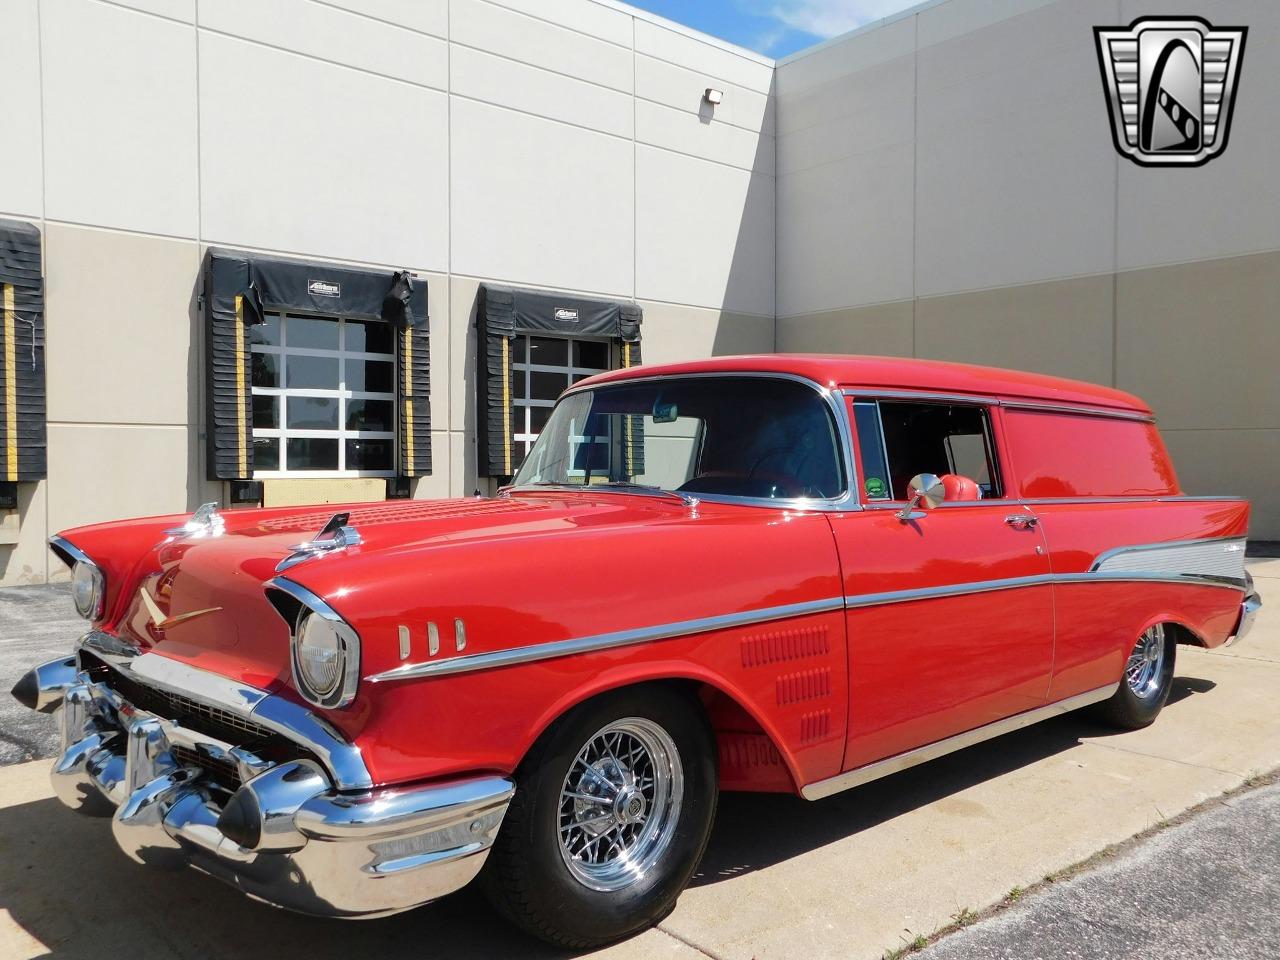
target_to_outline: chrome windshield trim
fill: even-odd
[[[801,793],[803,799],[819,800],[837,793],[895,773],[1038,722],[1108,699],[1120,687],[1118,682],[1017,714],[957,735],[850,770],[833,777],[803,786]]]
[[[844,597],[834,597],[635,629],[476,654],[397,667],[365,678],[370,683],[441,676],[529,663],[725,629],[839,610],[844,606]]]
[[[225,710],[270,729],[312,753],[327,768],[339,790],[367,789],[374,784],[363,759],[359,747],[351,743],[332,725],[306,708],[280,696],[203,669],[153,653],[126,653],[127,645],[111,635],[91,630],[78,644],[143,685],[201,702],[209,706]]]
[[[758,498],[698,492],[695,497],[700,501],[801,511],[846,512],[861,510],[857,494],[859,487],[852,447],[852,427],[841,390],[797,374],[765,371],[707,371],[677,374],[638,376],[596,384],[575,385],[566,390],[557,401],[557,405],[568,397],[585,392],[630,384],[681,379],[734,378],[761,378],[792,381],[809,387],[819,393],[833,414],[841,459],[845,474],[846,487],[840,495],[830,498]],[[513,484],[502,489],[507,494],[551,488]],[[567,490],[588,491],[593,488],[565,485]]]

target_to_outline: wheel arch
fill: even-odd
[[[633,687],[652,685],[665,685],[679,688],[698,701],[711,726],[721,757],[725,751],[723,737],[730,732],[716,725],[716,718],[734,714],[754,726],[756,732],[765,737],[782,760],[790,783],[789,791],[797,794],[803,783],[795,758],[785,747],[785,741],[766,715],[739,689],[715,672],[686,661],[655,661],[638,672],[634,666],[604,671],[593,678],[591,682],[568,691],[548,706],[535,723],[528,744],[521,757],[520,765],[556,725],[572,710],[600,697]]]

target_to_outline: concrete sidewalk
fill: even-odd
[[[1012,887],[1024,887],[1280,764],[1280,559],[1249,562],[1268,605],[1248,641],[1235,649],[1212,653],[1180,647],[1174,696],[1155,726],[1117,735],[1077,717],[1060,718],[818,803],[778,796],[726,795],[701,873],[660,928],[598,954],[605,957],[750,958],[876,958],[950,923],[956,914],[999,902]],[[559,955],[509,930],[472,890],[398,917],[359,923],[315,920],[271,911],[192,871],[169,874],[135,865],[116,849],[108,823],[74,816],[50,797],[47,760],[0,768],[0,957],[101,957],[106,944],[123,945],[140,960],[173,956],[266,958],[291,957],[546,957]]]

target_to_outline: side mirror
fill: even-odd
[[[898,519],[904,523],[924,515],[916,509],[923,505],[934,509],[945,501],[945,488],[939,476],[925,473],[917,475],[911,479],[908,486],[909,504],[896,514]]]

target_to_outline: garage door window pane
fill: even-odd
[[[280,358],[278,354],[254,353],[252,357],[251,370],[251,386],[272,388],[280,386],[279,375]]]
[[[336,356],[331,358],[292,354],[287,357],[286,374],[286,386],[292,389],[336,389],[339,384],[339,362]]]
[[[279,428],[279,398],[274,396],[255,395],[252,399],[253,405],[253,428]]]
[[[253,442],[253,467],[255,471],[264,470],[274,471],[279,469],[280,465],[279,448],[279,440],[272,438],[255,438]]]
[[[338,466],[338,439],[306,437],[308,438],[287,438],[286,443],[287,465],[288,470],[336,470]]]
[[[387,393],[392,392],[394,383],[394,368],[393,363],[354,359],[347,359],[346,364],[346,388],[353,391]]]
[[[374,470],[391,470],[393,461],[393,448],[391,439],[359,439],[346,441],[346,461],[349,469]]]
[[[288,316],[286,332],[288,345],[294,349],[317,349],[338,351],[339,347],[339,320]]]
[[[339,402],[337,397],[320,397],[290,396],[287,401],[287,427],[292,430],[300,429],[311,430],[338,430]]]
[[[568,366],[568,356],[569,340],[557,338],[531,337],[530,344],[529,363],[533,365],[545,366],[564,367]]]
[[[394,350],[393,339],[393,329],[389,323],[374,321],[347,321],[345,327],[346,339],[345,348],[346,352],[362,353],[392,354]]]
[[[392,401],[386,400],[355,399],[347,401],[347,420],[346,425],[349,430],[389,432],[393,430],[394,418],[394,409]]]

